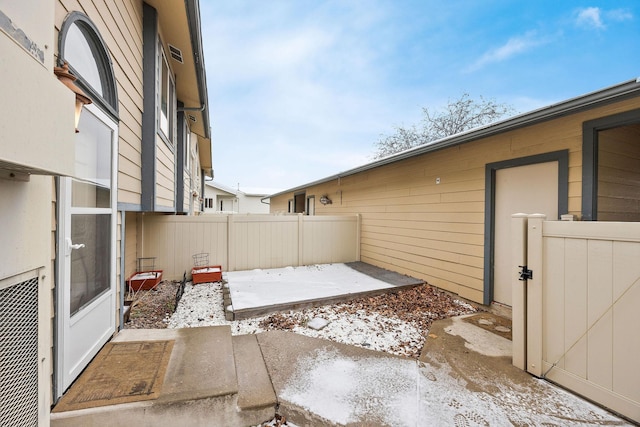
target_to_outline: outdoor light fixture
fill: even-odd
[[[78,126],[81,112],[84,105],[91,104],[92,100],[73,82],[78,78],[69,72],[68,62],[65,61],[62,67],[54,67],[54,73],[62,83],[75,93],[76,98],[75,105],[75,132],[79,133]]]
[[[332,202],[326,194],[320,197],[320,203],[324,205],[331,204],[332,204]]]

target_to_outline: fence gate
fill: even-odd
[[[546,221],[543,215],[516,214],[511,221],[514,235],[514,268],[513,299],[514,364],[536,376],[556,383],[635,421],[640,423],[640,334],[637,329],[640,324],[640,223]]]

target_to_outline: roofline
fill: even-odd
[[[206,181],[205,184],[206,185],[231,194],[236,195],[240,191],[233,189],[233,188],[226,185],[220,183],[214,180],[210,180],[212,181]]]
[[[270,193],[258,192],[246,192],[239,189],[235,190],[228,186],[220,183],[214,180],[209,181],[205,181],[205,185],[212,187],[217,189],[237,196],[241,194],[245,196],[252,197],[268,197]]]
[[[254,193],[244,192],[240,191],[246,196],[251,197],[269,197],[269,194],[267,193]]]
[[[369,170],[410,158],[506,132],[587,110],[610,103],[634,97],[640,95],[640,77],[607,88],[573,98],[487,125],[469,130],[391,155],[355,168],[351,169],[299,186],[273,194],[269,197],[275,197]]]
[[[189,26],[191,40],[196,70],[199,96],[203,107],[203,125],[205,133],[204,137],[210,140],[211,136],[208,97],[206,78],[206,71],[204,61],[204,54],[202,42],[201,23],[199,0],[185,0],[185,4]]]

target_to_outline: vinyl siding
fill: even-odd
[[[156,144],[156,204],[161,207],[169,207],[171,208],[175,206],[175,157],[173,152],[162,139],[158,136]]]
[[[316,215],[362,214],[361,257],[362,261],[420,278],[434,285],[478,302],[483,300],[485,169],[485,164],[561,150],[569,150],[569,212],[579,216],[581,212],[582,174],[582,125],[584,121],[625,111],[640,106],[640,99],[634,99],[580,113],[414,157],[307,188],[306,196],[315,195],[316,199],[325,194],[333,201],[328,205],[316,204]],[[292,192],[271,198],[271,213],[287,212],[287,200],[294,198]],[[436,184],[436,178],[440,178],[440,184]]]

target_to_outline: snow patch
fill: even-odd
[[[480,328],[474,326],[457,318],[453,318],[453,323],[444,329],[445,332],[451,335],[459,336],[465,340],[465,347],[471,350],[487,356],[496,357],[508,357],[512,356],[512,341]]]
[[[320,330],[327,326],[329,323],[327,320],[319,317],[315,317],[315,318],[308,322],[307,326],[312,329],[316,330]]]

